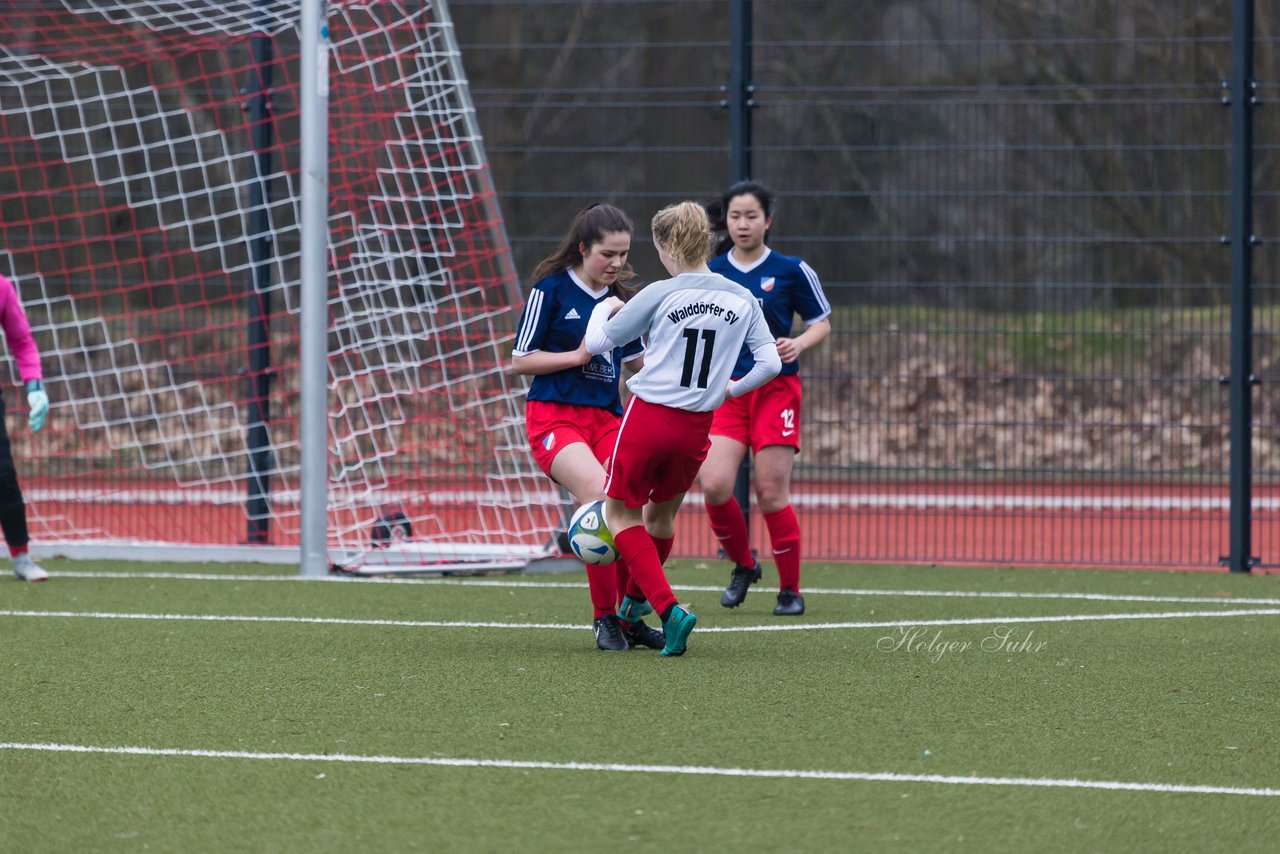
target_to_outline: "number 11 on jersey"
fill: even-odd
[[[698,365],[697,389],[707,388],[716,334],[714,329],[685,329],[682,334],[685,339],[685,351],[684,364],[680,383],[682,387],[688,388],[692,386],[695,364]],[[701,358],[698,360],[699,336],[703,344]]]

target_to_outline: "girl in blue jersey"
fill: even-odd
[[[535,461],[546,474],[572,494],[579,505],[603,497],[606,471],[622,413],[619,385],[621,365],[637,371],[643,362],[643,346],[638,338],[594,357],[582,343],[594,306],[610,297],[627,297],[625,283],[635,275],[627,263],[634,225],[624,211],[606,204],[594,204],[579,212],[557,250],[538,264],[533,275],[535,281],[522,314],[513,351],[513,365],[516,373],[532,376],[526,406],[526,428]],[[664,635],[639,621],[620,622],[615,612],[629,579],[623,563],[585,567],[594,614],[593,626],[598,648],[609,651],[624,651],[634,646],[662,649]]]
[[[744,286],[757,298],[772,332],[783,364],[781,374],[759,389],[727,402],[717,411],[711,430],[711,447],[698,475],[712,529],[735,568],[720,603],[727,608],[743,603],[750,585],[761,578],[761,570],[750,549],[746,520],[733,494],[738,471],[748,448],[752,449],[754,491],[766,524],[779,577],[779,593],[773,614],[781,616],[803,615],[805,607],[800,591],[801,534],[789,494],[794,459],[800,447],[802,389],[798,374],[800,354],[822,342],[830,333],[830,307],[816,273],[803,260],[774,252],[764,241],[773,222],[773,199],[769,190],[757,182],[745,181],[733,185],[721,196],[721,209],[732,248],[709,263],[710,269]],[[743,351],[733,376],[742,377],[752,366],[750,354]],[[793,337],[792,330],[796,315],[807,325],[802,333]]]

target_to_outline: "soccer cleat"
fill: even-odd
[[[745,600],[749,586],[761,578],[761,566],[756,563],[751,567],[739,565],[734,568],[730,582],[721,597],[721,606],[731,608],[738,606]]]
[[[618,609],[617,615],[621,620],[629,622],[637,622],[643,617],[653,612],[651,605],[644,599],[635,600],[629,596],[624,595],[622,602]]]
[[[678,605],[673,605],[668,615],[667,619],[663,620],[663,632],[665,636],[665,644],[660,653],[661,656],[680,656],[685,653],[689,636],[697,622],[697,615]]]
[[[28,553],[23,553],[12,557],[12,566],[15,577],[20,580],[37,582],[46,580],[50,577],[47,572],[36,564]]]
[[[624,635],[632,649],[644,647],[651,649],[663,649],[665,645],[665,635],[660,631],[650,627],[640,620],[624,622],[622,629]]]
[[[602,617],[596,618],[593,622],[593,630],[598,648],[605,651],[628,651],[630,647],[617,617],[611,613]]]
[[[789,588],[785,588],[777,595],[777,604],[773,611],[774,616],[798,616],[805,613],[805,605],[803,597],[797,592]]]

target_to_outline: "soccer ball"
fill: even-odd
[[[594,565],[610,564],[618,559],[618,552],[604,516],[604,500],[596,500],[587,503],[578,508],[571,517],[568,527],[567,535],[570,548],[584,563]]]

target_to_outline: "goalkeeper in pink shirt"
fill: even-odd
[[[43,428],[50,401],[44,388],[40,357],[15,286],[8,278],[0,274],[0,323],[10,355],[14,358],[25,386],[29,411],[28,424],[33,433]],[[45,581],[49,574],[35,563],[28,552],[29,539],[25,505],[12,455],[4,418],[4,403],[0,397],[0,527],[10,552],[14,574],[21,581]]]

